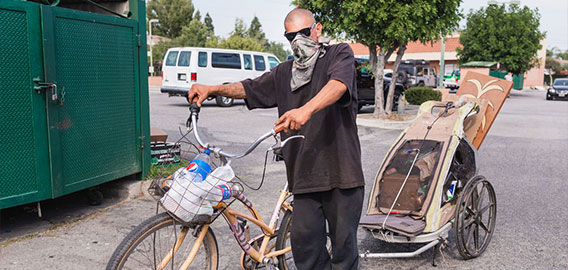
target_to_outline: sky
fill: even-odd
[[[215,29],[215,34],[226,38],[234,28],[234,23],[236,18],[241,18],[248,25],[255,15],[258,17],[266,36],[269,40],[283,43],[288,50],[290,47],[283,35],[284,30],[283,21],[287,13],[295,7],[290,5],[291,0],[192,0],[196,9],[200,11],[203,17],[208,12],[212,18]],[[541,15],[540,31],[547,31],[546,46],[548,49],[556,47],[563,51],[568,50],[568,0],[520,0],[521,6],[525,5],[533,9],[538,8]],[[460,6],[462,13],[467,14],[471,8],[476,10],[483,6],[487,6],[488,0],[463,0]],[[460,27],[465,27],[465,18],[460,22]],[[496,0],[501,3],[508,2],[507,0]]]

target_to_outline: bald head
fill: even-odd
[[[306,9],[296,8],[289,12],[285,18],[284,23],[286,33],[296,32],[302,29],[310,27],[316,22],[312,12]],[[317,24],[315,28],[311,30],[310,38],[314,39],[316,42],[321,34],[321,28],[322,30],[321,24]]]
[[[311,26],[315,21],[315,20],[311,11],[304,9],[300,8],[296,8],[289,12],[284,20],[285,28],[287,24],[299,24]]]

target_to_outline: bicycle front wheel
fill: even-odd
[[[114,252],[109,261],[106,270],[132,269],[179,269],[188,256],[198,238],[192,235],[192,229],[177,222],[167,213],[161,213],[143,222],[127,235]],[[208,228],[189,269],[217,270],[218,266],[218,249],[215,236],[211,228]],[[177,251],[172,253],[172,249]]]
[[[288,210],[284,215],[281,222],[277,236],[276,245],[276,250],[281,250],[291,246],[290,235],[291,228],[292,222],[292,212]],[[284,270],[296,270],[296,268],[293,257],[292,253],[291,251],[279,256],[278,257],[279,269]]]

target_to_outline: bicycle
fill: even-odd
[[[186,269],[190,266],[194,269],[202,269],[213,270],[218,268],[219,254],[215,235],[210,225],[220,216],[224,217],[242,250],[240,261],[242,268],[246,270],[256,269],[260,265],[264,265],[268,269],[295,269],[289,240],[291,224],[292,204],[292,195],[288,190],[287,182],[281,191],[268,225],[263,221],[255,207],[243,194],[243,186],[237,182],[232,182],[233,194],[230,201],[221,201],[215,209],[213,215],[203,222],[199,223],[182,221],[170,212],[162,212],[144,221],[129,233],[118,246],[111,257],[107,265],[107,270],[124,269]],[[197,143],[204,149],[208,149],[221,161],[221,165],[226,165],[230,160],[244,157],[253,151],[262,142],[268,138],[273,137],[277,142],[267,150],[267,155],[271,151],[278,156],[281,150],[289,140],[304,137],[300,135],[292,136],[282,142],[277,135],[284,127],[276,127],[258,138],[241,154],[230,154],[217,147],[204,142],[199,135],[197,121],[200,108],[194,103],[190,105],[191,114],[187,121],[188,130],[192,130]],[[247,220],[256,225],[262,230],[262,234],[251,239]],[[250,216],[235,210],[229,206],[236,201],[241,202],[250,213]],[[150,187],[156,189],[152,192],[159,197],[161,195],[155,184]],[[276,227],[278,220],[282,215],[280,225]],[[268,245],[273,239],[277,238],[274,244]],[[181,256],[182,260],[176,260]]]

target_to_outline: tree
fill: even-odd
[[[556,55],[557,58],[564,60],[568,60],[568,50],[566,50],[563,52],[562,53],[559,49],[559,51]]]
[[[270,41],[268,44],[268,48],[267,46],[266,51],[272,53],[282,62],[286,60],[287,56],[291,54],[292,53],[288,50],[284,49],[284,47],[282,43],[274,42],[275,41]]]
[[[301,7],[311,10],[318,21],[322,23],[326,32],[337,37],[343,37],[355,40],[369,47],[370,61],[375,79],[375,109],[374,116],[381,118],[391,113],[395,86],[392,84],[387,96],[386,108],[384,107],[383,80],[383,72],[385,63],[396,50],[397,56],[395,61],[393,78],[397,78],[398,67],[406,49],[406,45],[410,42],[417,41],[425,42],[434,41],[449,33],[457,27],[460,17],[458,9],[461,0],[439,0],[435,1],[421,0],[413,1],[383,0],[369,1],[347,0],[338,2],[333,0],[298,0],[294,2]]]
[[[148,19],[158,19],[159,23],[154,26],[153,34],[159,35],[170,38],[178,37],[181,33],[183,26],[189,25],[193,18],[194,11],[194,7],[191,0],[152,0],[148,2],[147,11],[147,15]]]
[[[198,19],[200,17],[197,11],[196,14],[189,24],[185,26],[183,26],[179,36],[169,41],[164,41],[159,43],[153,47],[153,58],[160,61],[164,58],[164,55],[168,48],[175,47],[207,47],[208,44],[211,44],[210,40],[213,40],[215,44],[219,42],[217,40],[214,36],[212,31],[210,31],[208,27]]]
[[[551,57],[546,57],[545,64],[545,69],[547,72],[549,76],[549,81],[551,85],[552,83],[552,75],[559,72],[563,70],[563,68],[561,64],[555,58]]]
[[[246,37],[247,35],[247,27],[243,20],[240,18],[236,18],[235,20],[234,29],[230,34],[230,36]]]
[[[194,47],[205,47],[207,40],[211,38],[213,34],[206,26],[205,24],[200,21],[196,18],[194,18],[189,25],[183,27],[180,36],[174,39],[173,42],[179,46]]]
[[[206,47],[212,47],[258,51],[268,52],[272,53],[280,59],[281,61],[285,59],[287,55],[291,53],[290,51],[284,49],[284,44],[266,40],[265,34],[262,30],[262,26],[258,18],[255,15],[249,27],[244,23],[242,19],[238,18],[235,20],[234,29],[229,37],[225,39],[212,38],[206,42]]]
[[[257,40],[247,37],[242,37],[238,35],[233,35],[226,39],[221,40],[218,46],[219,48],[234,49],[242,50],[259,51],[263,51],[263,46]]]
[[[254,16],[247,31],[247,36],[251,38],[255,39],[261,42],[262,42],[266,41],[265,34],[262,29],[262,26],[259,20],[256,16]]]
[[[485,8],[482,8],[477,11],[471,11],[467,16],[467,24],[466,29],[461,32],[460,41],[464,48],[457,48],[458,59],[460,63],[475,61],[495,61],[500,63],[505,66],[507,70],[515,74],[523,74],[539,63],[537,52],[541,47],[540,41],[545,37],[545,33],[539,31],[540,15],[537,9],[532,10],[526,6],[521,8],[516,4],[512,4],[507,7],[504,5],[491,5]]]
[[[214,27],[212,21],[212,19],[209,14],[210,13],[206,13],[204,20],[204,23],[208,29],[211,33],[214,33]]]

